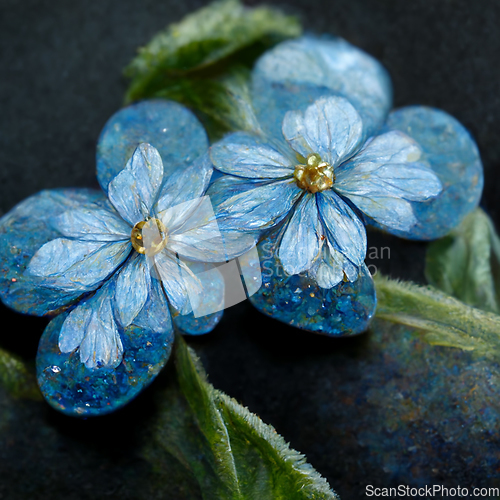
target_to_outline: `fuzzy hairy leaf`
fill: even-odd
[[[271,426],[265,424],[257,417],[228,396],[213,388],[208,382],[199,361],[182,339],[178,336],[175,349],[176,383],[170,382],[168,388],[161,395],[160,407],[154,430],[153,439],[146,451],[146,458],[159,464],[158,444],[169,454],[173,455],[190,470],[200,487],[204,500],[247,500],[339,499],[327,483],[306,461],[304,456],[290,448]]]
[[[462,302],[431,287],[422,287],[412,283],[407,283],[391,280],[376,274],[375,279],[378,302],[376,316],[383,319],[402,324],[424,331],[424,338],[431,344],[460,348],[496,360],[500,360],[500,316],[467,305]]]
[[[24,398],[38,400],[43,399],[37,385],[34,370],[30,370],[24,362],[16,356],[0,348],[0,384],[14,397]]]
[[[447,236],[430,244],[428,248],[426,259],[426,276],[429,283],[450,295],[458,298],[464,302],[478,308],[498,313],[500,309],[500,239],[497,235],[492,221],[482,209],[478,208],[467,216],[460,225]]]
[[[275,9],[263,6],[255,8],[244,7],[238,0],[219,0],[187,16],[181,21],[168,27],[157,35],[142,49],[125,70],[125,75],[132,80],[126,98],[128,102],[142,98],[152,97],[162,90],[172,85],[172,80],[204,74],[224,71],[230,63],[221,65],[219,69],[212,67],[217,63],[221,63],[232,55],[240,63],[245,60],[250,63],[267,47],[284,39],[300,35],[302,29],[296,17],[287,16]]]

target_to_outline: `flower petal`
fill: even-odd
[[[348,158],[360,145],[362,138],[362,130],[363,126],[361,118],[355,109],[348,101],[341,97],[325,97],[317,100],[302,113],[301,111],[289,111],[285,116],[283,123],[283,134],[292,148],[306,158],[311,153],[316,153],[320,155],[321,159],[333,166],[337,165],[344,159]]]
[[[118,318],[123,327],[129,326],[145,305],[151,288],[151,279],[149,266],[146,256],[135,253],[131,258],[122,268],[118,274],[116,281],[115,304]]]
[[[37,358],[37,379],[43,395],[52,406],[64,413],[75,416],[91,416],[109,413],[123,406],[131,400],[153,380],[168,360],[173,343],[173,333],[168,308],[163,308],[162,312],[163,322],[154,325],[161,328],[140,328],[134,325],[122,329],[113,323],[112,307],[114,282],[111,281],[93,297],[73,310],[75,311],[82,307],[89,308],[94,322],[91,330],[89,325],[86,330],[87,338],[81,343],[80,352],[62,352],[59,348],[60,332],[68,317],[68,312],[60,314],[48,326],[42,336],[39,346]],[[149,301],[136,319],[143,319],[146,313],[151,318],[158,319],[159,313],[150,314]],[[120,351],[123,351],[123,362],[117,362],[121,358]]]
[[[202,226],[193,228],[181,234],[173,235],[170,239],[167,248],[183,257],[202,262],[221,262],[233,259],[243,254],[255,246],[256,242],[256,237],[246,233],[235,231],[226,231],[220,230],[216,220]]]
[[[322,288],[328,289],[333,287],[344,281],[354,282],[359,277],[358,268],[331,245],[328,243],[322,247],[321,257],[310,271],[310,276],[314,278],[318,285]]]
[[[215,212],[218,212],[218,207],[228,199],[234,196],[245,192],[260,186],[266,185],[269,181],[258,179],[249,179],[222,174],[221,177],[217,178],[209,187],[206,193],[209,197]]]
[[[331,336],[355,335],[366,330],[374,314],[376,305],[375,288],[370,274],[364,264],[360,268],[359,278],[352,282],[342,281],[332,288],[324,288],[318,285],[314,276],[310,273],[288,275],[284,273],[277,255],[279,239],[276,233],[259,242],[258,249],[261,263],[263,284],[259,290],[248,299],[261,312],[287,324],[306,330]]]
[[[428,240],[442,237],[459,224],[464,217],[478,206],[483,187],[483,169],[476,144],[467,131],[455,118],[440,110],[421,106],[413,106],[396,110],[390,114],[384,129],[385,131],[398,130],[417,141],[422,151],[421,161],[427,163],[437,176],[443,188],[439,195],[424,202],[410,203],[417,223],[408,229],[392,228],[383,223],[371,222],[393,234],[410,239]]]
[[[287,176],[293,175],[294,163],[294,158],[286,156],[280,152],[273,146],[266,141],[262,136],[242,132],[238,132],[229,135],[220,141],[214,144],[210,149],[210,155],[215,167],[222,172],[240,177],[261,179],[270,178],[281,178]]]
[[[89,291],[94,289],[105,279],[125,260],[131,249],[130,241],[106,242],[98,242],[74,240],[59,238],[44,244],[35,254],[28,265],[26,271],[28,275],[40,277],[43,286],[69,291]]]
[[[161,282],[169,301],[174,308],[182,314],[186,314],[191,312],[191,306],[189,300],[189,295],[186,287],[185,278],[181,273],[183,263],[177,259],[175,255],[165,249],[164,251],[158,254],[154,257],[155,269]],[[194,283],[195,289],[198,284]]]
[[[69,353],[78,348],[81,362],[88,368],[114,368],[120,364],[123,352],[123,347],[113,313],[113,305],[114,283],[112,282],[102,287],[95,295],[84,301],[68,314],[60,331],[58,345],[62,353]]]
[[[92,317],[92,308],[86,304],[82,304],[71,311],[64,322],[60,331],[58,345],[62,353],[68,353],[73,351],[80,346],[84,338],[90,321]]]
[[[170,207],[157,213],[156,215],[163,223],[169,235],[179,230],[184,224],[186,220],[190,217],[192,213],[196,211],[201,202],[202,198],[196,198]]]
[[[215,216],[209,197],[205,196],[199,199],[194,209],[190,207],[184,210],[183,206],[193,202],[183,203],[162,213],[162,220],[169,230],[167,249],[184,257],[203,262],[222,262],[240,255],[255,245],[255,238],[250,235],[237,231],[230,231],[222,234]],[[168,225],[167,219],[174,220],[180,219],[182,224],[170,231],[172,226]],[[176,211],[180,214],[184,214],[184,217],[169,216],[170,211]]]
[[[113,241],[124,240],[130,238],[131,228],[117,213],[105,209],[97,208],[96,209],[70,210],[55,218],[53,226],[64,236],[81,240],[98,241]]]
[[[315,195],[307,194],[298,203],[282,237],[278,253],[279,258],[286,273],[291,275],[298,274],[311,268],[314,261],[318,258],[322,243],[322,229],[317,208]]]
[[[286,179],[281,181],[273,181],[235,195],[227,199],[217,207],[217,219],[224,231],[233,229],[243,231],[260,231],[275,226],[286,216],[303,192],[296,184],[293,179]]]
[[[223,277],[216,267],[201,263],[185,263],[200,281],[203,291],[200,296],[201,300],[194,299],[190,298],[191,303],[194,304],[194,311],[184,315],[175,310],[172,311],[173,320],[177,328],[186,334],[193,335],[200,335],[212,331],[222,318],[224,306],[225,291],[224,281]]]
[[[436,175],[426,163],[421,161],[423,151],[414,140],[399,131],[392,131],[376,137],[359,153],[338,171],[335,186],[335,190],[350,199],[358,209],[379,223],[391,229],[407,231],[417,222],[413,214],[411,202],[425,201],[439,194],[441,190],[441,183]]]
[[[169,306],[166,295],[160,280],[156,279],[152,279],[148,298],[144,306],[134,320],[134,325],[157,333],[169,332],[173,332],[172,320]]]
[[[97,146],[97,174],[99,182],[103,189],[107,192],[109,182],[121,172],[134,151],[140,143],[149,143],[157,149],[163,161],[165,176],[178,171],[182,171],[207,150],[209,141],[201,124],[191,111],[177,103],[160,99],[151,99],[134,104],[120,110],[109,119],[102,131]]]
[[[94,299],[95,302],[100,301],[99,305],[93,311],[90,320],[86,326],[84,338],[79,348],[80,359],[86,368],[115,368],[122,362],[123,350],[123,346],[115,319],[114,320],[112,297],[100,296]]]
[[[322,288],[329,289],[342,282],[344,276],[343,263],[340,259],[342,254],[326,244],[323,249],[321,258],[316,269],[311,274],[315,279],[318,285]]]
[[[189,299],[191,306],[192,312],[195,318],[200,318],[222,310],[235,304],[225,304],[225,288],[224,277],[219,270],[225,266],[217,267],[212,264],[197,262],[192,262],[180,260],[181,273]],[[237,272],[238,284],[242,284],[238,269]],[[246,298],[243,290],[243,295],[238,302],[245,300]],[[237,269],[236,265],[233,269]]]
[[[208,187],[213,171],[211,162],[207,154],[199,158],[190,166],[182,171],[172,173],[161,190],[158,201],[155,208],[156,213],[160,212],[169,208],[174,207],[189,201],[201,198]]]
[[[296,39],[283,42],[267,52],[257,61],[252,74],[252,97],[257,116],[264,129],[274,137],[279,137],[281,133],[281,123],[286,112],[293,109],[304,110],[313,100],[326,95],[336,95],[344,97],[355,107],[363,120],[365,138],[370,137],[380,128],[392,105],[392,92],[390,79],[386,71],[377,60],[340,38],[318,37],[308,35]]]
[[[109,183],[108,194],[110,201],[122,217],[132,225],[147,218],[150,214],[163,180],[163,166],[161,158],[157,150],[149,144],[143,143],[137,147],[125,168]]]
[[[367,243],[366,236],[366,231],[362,222],[349,206],[337,195],[332,190],[324,191],[317,196],[318,207],[321,217],[327,238],[332,246],[339,251],[353,263],[358,266],[363,264],[366,254]]]
[[[93,210],[99,208],[112,209],[101,191],[86,189],[58,189],[44,191],[24,200],[0,219],[0,296],[6,305],[22,313],[41,315],[49,315],[56,314],[58,309],[69,304],[83,294],[81,289],[69,291],[64,289],[48,288],[45,284],[45,278],[25,273],[26,267],[37,250],[46,243],[58,237],[59,233],[54,228],[54,220],[63,213],[69,210]]]

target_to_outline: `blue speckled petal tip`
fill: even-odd
[[[219,323],[223,315],[223,310],[222,310],[200,318],[195,317],[192,312],[185,315],[181,315],[175,311],[172,311],[172,318],[175,325],[180,331],[181,333],[195,336],[210,333]]]
[[[115,324],[119,335],[118,343],[123,349],[123,357],[117,366],[91,368],[83,341],[80,347],[63,354],[60,349],[60,334],[63,324],[68,316],[67,312],[59,315],[50,322],[40,340],[37,357],[37,380],[43,395],[50,405],[67,415],[85,417],[107,414],[125,405],[149,385],[166,363],[170,355],[174,339],[172,324],[166,302],[153,295],[134,322],[142,326],[131,325],[124,329]],[[100,313],[105,300],[101,298],[93,302],[91,298],[85,306],[80,305],[76,307],[90,307],[94,313]],[[100,339],[90,347],[95,350],[99,348]]]
[[[359,278],[353,282],[342,282],[338,285],[329,289],[319,287],[315,280],[306,273],[292,276],[286,275],[276,256],[277,252],[276,245],[279,234],[275,233],[260,242],[258,248],[262,271],[262,287],[248,299],[259,311],[280,321],[295,327],[313,332],[335,337],[354,335],[364,332],[368,327],[376,307],[376,296],[373,280],[365,265],[361,265]]]
[[[157,149],[163,162],[165,178],[177,169],[183,169],[189,166],[196,158],[205,153],[208,147],[207,135],[198,119],[186,108],[178,103],[159,99],[154,99],[140,102],[124,108],[113,115],[105,125],[100,135],[97,147],[97,177],[102,188],[106,191],[109,183],[124,167],[136,148],[141,143],[149,143]]]

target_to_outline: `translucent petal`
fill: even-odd
[[[333,287],[340,283],[344,277],[343,264],[339,257],[343,255],[332,248],[330,252],[330,246],[325,244],[322,253],[322,257],[315,270],[313,275],[318,285],[322,288],[328,289]]]
[[[358,268],[341,253],[334,248],[329,244],[323,245],[321,257],[310,271],[310,276],[314,278],[318,285],[322,288],[328,289],[337,285],[342,281],[354,282],[358,277]]]
[[[162,161],[157,150],[149,144],[143,143],[137,147],[125,168],[109,183],[108,194],[110,201],[124,219],[132,225],[147,218],[152,212],[152,208],[157,196],[163,180],[163,168]]]
[[[278,254],[284,269],[286,273],[291,275],[298,274],[311,268],[314,261],[318,258],[322,243],[322,229],[316,204],[315,195],[307,194],[298,203],[283,235]]]
[[[122,268],[118,274],[116,281],[115,304],[118,318],[123,327],[129,326],[142,309],[149,295],[151,284],[151,276],[147,257],[136,252]]]
[[[157,213],[172,207],[174,207],[188,201],[201,198],[208,187],[213,170],[210,160],[207,153],[198,159],[190,166],[184,170],[172,173],[168,178],[162,189],[154,211]]]
[[[58,344],[62,353],[68,353],[73,351],[79,347],[85,335],[87,328],[92,316],[92,308],[87,304],[81,304],[70,312],[63,324],[60,332]]]
[[[71,303],[83,293],[80,288],[72,290],[51,288],[46,286],[46,278],[25,273],[26,267],[35,253],[46,243],[57,238],[60,234],[54,227],[54,220],[64,212],[74,210],[94,210],[98,208],[112,209],[101,191],[86,189],[59,189],[44,191],[24,200],[0,219],[0,296],[6,305],[20,312],[38,315],[49,315],[56,314],[58,309]]]
[[[165,249],[164,251],[158,254],[154,258],[154,268],[161,282],[169,301],[174,308],[183,314],[188,314],[191,310],[188,293],[186,289],[185,278],[181,273],[181,269],[182,263],[177,259],[175,255]]]
[[[360,266],[364,261],[366,254],[367,243],[366,236],[366,231],[363,223],[348,205],[337,195],[333,191],[329,190],[318,194],[317,197],[318,206],[325,231],[326,236],[331,245],[356,265]]]
[[[360,145],[362,138],[362,130],[363,126],[360,116],[351,104],[342,97],[326,97],[318,99],[303,112],[299,111],[289,111],[285,116],[283,123],[283,134],[292,148],[306,158],[311,153],[318,153],[322,160],[333,166],[339,165],[340,161],[350,156]]]
[[[97,208],[96,209],[74,210],[70,210],[55,218],[54,223],[54,227],[64,236],[81,240],[98,241],[113,241],[124,240],[130,238],[131,228],[117,213],[103,209]]]
[[[82,363],[88,368],[114,368],[122,361],[123,347],[113,313],[114,279],[102,287],[95,295],[84,301],[71,311],[65,320],[60,331],[58,345],[62,353],[70,353],[79,347],[79,356]]]
[[[183,257],[204,262],[222,262],[242,254],[254,245],[255,239],[245,233],[234,231],[222,235],[211,204],[209,196],[199,199],[195,209],[182,210],[184,203],[165,212],[176,210],[187,215],[180,226],[169,232],[167,248]],[[168,214],[164,213],[164,221]]]
[[[292,175],[295,163],[293,156],[283,154],[261,136],[242,132],[238,132],[229,135],[215,144],[210,149],[210,155],[215,167],[225,173],[237,176],[260,179],[269,178],[280,178]]]
[[[130,252],[131,248],[130,241],[106,242],[98,242],[74,240],[59,238],[44,244],[35,254],[26,268],[26,274],[44,278],[40,283],[45,286],[70,291],[74,290],[87,291],[94,289],[105,279],[123,262]]]
[[[180,264],[181,274],[185,290],[189,298],[190,305],[189,309],[180,310],[181,314],[186,314],[193,311],[194,317],[201,317],[223,309],[224,307],[224,282],[217,268],[210,264],[202,263],[193,263],[184,260],[180,260]],[[207,297],[207,292],[212,288],[212,297]],[[209,286],[213,283],[217,283],[220,286]]]
[[[201,202],[202,198],[196,198],[170,207],[157,213],[157,217],[161,220],[165,227],[168,234],[174,233],[181,228],[192,213],[196,211]]]
[[[194,311],[183,315],[174,310],[172,311],[174,324],[184,333],[192,335],[200,335],[212,331],[219,322],[222,317],[225,303],[225,284],[222,274],[210,264],[184,262],[195,275],[200,282],[203,290],[200,296],[202,300],[190,296],[190,301]]]
[[[78,416],[91,416],[109,413],[125,405],[147,386],[156,376],[169,358],[173,342],[173,332],[168,308],[163,307],[160,315],[153,304],[148,301],[136,320],[144,320],[146,315],[154,328],[142,328],[132,325],[124,329],[118,328],[118,337],[114,331],[110,308],[112,296],[104,300],[92,301],[91,310],[101,318],[99,327],[104,337],[91,336],[85,349],[89,364],[106,362],[107,367],[89,368],[82,363],[78,352],[62,353],[57,345],[61,328],[68,316],[67,312],[60,314],[48,326],[42,336],[39,346],[37,358],[37,376],[39,385],[46,400],[55,408],[69,415]],[[118,358],[117,354],[120,341],[123,348],[123,362],[117,363]],[[94,345],[96,354],[94,358]]]
[[[152,99],[137,103],[122,109],[112,116],[105,125],[100,135],[97,147],[97,174],[99,182],[103,189],[107,190],[109,182],[122,170],[136,148],[141,143],[149,143],[157,149],[163,161],[165,176],[177,171],[182,171],[191,165],[194,160],[207,151],[208,141],[205,131],[196,117],[185,107],[177,103],[160,99]]]
[[[408,201],[425,201],[439,194],[442,188],[440,180],[426,162],[422,162],[422,151],[415,141],[399,131],[393,131],[376,137],[358,154],[338,170],[335,186],[335,190],[348,198],[365,214],[387,227],[405,231],[409,230],[416,222],[411,205]]]
[[[283,42],[267,52],[257,61],[252,74],[252,97],[257,116],[265,131],[276,137],[281,136],[281,123],[286,112],[292,110],[303,110],[317,98],[328,95],[337,95],[346,98],[354,107],[362,117],[364,137],[368,138],[380,128],[392,105],[392,92],[390,79],[386,71],[377,60],[340,38],[316,37],[311,35]]]
[[[464,127],[455,119],[443,111],[421,106],[413,106],[396,110],[389,115],[384,131],[398,130],[409,136],[418,143],[422,151],[421,161],[428,163],[439,179],[443,188],[441,193],[436,197],[420,203],[410,203],[417,223],[408,229],[391,228],[383,223],[370,222],[396,235],[411,239],[428,240],[442,237],[459,224],[462,219],[478,205],[483,187],[483,169],[476,144]]]
[[[212,214],[205,219],[201,213],[197,212],[190,219],[187,226],[183,227],[181,232],[172,235],[169,239],[167,247],[172,251],[182,256],[195,260],[209,262],[221,262],[226,260],[226,253],[223,240],[216,219],[210,206]]]
[[[224,229],[249,230],[263,230],[272,227],[280,222],[288,213],[303,192],[296,184],[293,179],[287,179],[280,181],[274,181],[237,194],[227,199],[217,207],[217,216],[219,223]]]
[[[358,334],[366,330],[374,314],[376,305],[375,288],[370,274],[364,264],[360,268],[359,278],[352,282],[343,281],[331,288],[322,288],[311,273],[289,275],[285,274],[277,256],[278,244],[277,235],[273,234],[260,242],[258,248],[261,264],[263,284],[257,293],[249,297],[250,302],[261,312],[287,324],[306,330],[331,336],[342,336]]]
[[[100,302],[94,306],[90,320],[87,325],[85,331],[85,335],[79,349],[80,357],[81,362],[88,368],[92,369],[99,368],[115,368],[122,362],[123,346],[115,319],[113,313],[113,304],[112,297],[103,295],[93,299],[95,303]]]

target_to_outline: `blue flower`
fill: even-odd
[[[87,368],[116,367],[122,362],[123,347],[118,330],[119,326],[125,328],[132,324],[145,328],[151,327],[151,318],[146,315],[139,316],[152,293],[153,287],[164,293],[172,307],[184,315],[199,307],[202,291],[202,284],[186,263],[176,255],[206,262],[213,253],[218,261],[225,259],[221,239],[219,249],[214,246],[217,228],[212,221],[204,225],[205,213],[202,198],[212,174],[212,167],[204,156],[183,172],[168,178],[163,185],[163,165],[158,151],[150,145],[144,143],[139,145],[125,168],[108,185],[108,195],[111,206],[69,210],[52,219],[52,226],[62,237],[49,241],[37,251],[27,266],[26,273],[41,278],[40,286],[71,292],[78,289],[84,294],[100,288],[99,292],[71,311],[62,326],[59,338],[59,347],[62,353],[69,353],[78,348],[81,361]],[[161,320],[154,326],[162,331],[171,329],[169,309],[164,299],[156,309]]]
[[[53,406],[69,414],[90,415],[106,413],[124,405],[153,379],[168,359],[173,341],[173,323],[184,332],[196,334],[210,332],[220,319],[224,302],[224,282],[218,271],[203,262],[225,261],[226,255],[210,203],[204,194],[213,172],[207,154],[208,142],[203,128],[190,112],[178,104],[159,100],[139,104],[120,111],[106,125],[98,144],[98,177],[108,195],[87,188],[45,191],[22,202],[0,220],[0,295],[6,304],[22,313],[55,316],[42,336],[37,357],[37,374],[42,393]],[[153,139],[169,162],[166,173],[159,151],[146,142]],[[133,150],[128,163],[117,166]]]
[[[442,189],[440,181],[426,162],[421,160],[422,151],[416,142],[401,132],[392,131],[378,136],[364,144],[363,123],[359,114],[345,98],[332,96],[319,99],[304,111],[291,111],[286,114],[282,125],[283,135],[290,147],[286,149],[255,135],[240,133],[229,136],[211,148],[211,157],[216,168],[235,177],[218,181],[222,187],[212,189],[226,189],[231,180],[235,186],[251,179],[252,186],[242,192],[229,197],[218,205],[218,217],[225,229],[260,230],[272,227],[288,217],[286,229],[283,233],[278,253],[285,272],[292,275],[308,271],[314,274],[319,285],[324,288],[331,288],[344,280],[355,281],[366,256],[366,233],[364,225],[352,206],[384,226],[408,231],[416,222],[410,202],[423,201],[438,195]]]
[[[287,148],[282,132],[282,123],[286,113],[292,110],[303,111],[317,99],[327,96],[339,96],[345,98],[355,108],[362,120],[363,142],[374,136],[391,131],[400,131],[416,141],[422,152],[421,160],[428,163],[443,185],[441,193],[425,202],[408,200],[412,207],[416,223],[407,230],[386,226],[365,216],[366,223],[405,238],[421,240],[432,240],[443,236],[459,224],[464,217],[478,206],[483,186],[483,170],[477,147],[467,130],[455,119],[443,111],[424,106],[410,106],[391,111],[392,103],[392,89],[389,75],[378,61],[342,39],[326,36],[306,36],[281,43],[266,53],[258,60],[252,73],[250,92],[258,128],[268,140]]]
[[[249,299],[261,312],[297,327],[330,335],[350,335],[365,331],[377,307],[373,280],[364,262],[366,247],[365,223],[406,239],[429,240],[444,236],[478,205],[483,185],[483,170],[476,145],[462,125],[443,111],[421,106],[412,106],[393,111],[391,82],[386,70],[373,58],[340,38],[305,36],[278,45],[263,55],[254,66],[248,93],[250,98],[242,113],[246,123],[245,132],[229,135],[210,149],[215,168],[226,174],[212,185],[208,192],[217,211],[223,231],[241,231],[257,239],[263,273],[263,287]]]

